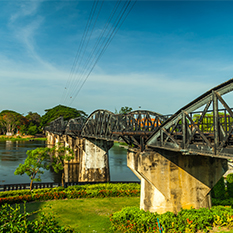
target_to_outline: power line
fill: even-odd
[[[89,55],[88,59],[87,59],[84,67],[84,71],[80,74],[78,75],[80,76],[79,81],[81,81],[86,71],[87,74],[89,68],[91,64],[91,60],[93,60],[96,55],[95,56],[95,52],[99,45],[108,27],[116,12],[120,4],[121,0],[119,1],[118,1],[114,7],[114,8],[105,25],[104,28],[98,38],[93,48],[91,53]],[[71,96],[74,96],[77,89],[80,83],[81,82],[78,82],[74,87],[73,85],[73,90]],[[108,35],[110,31],[109,31],[107,35]],[[98,49],[97,54],[99,50],[100,49]],[[101,46],[103,43],[102,41],[102,43]]]
[[[77,51],[76,54],[71,70],[63,93],[66,92],[64,101],[64,103],[68,94],[66,91],[68,91],[70,87],[70,83],[74,82],[73,81],[73,75],[77,64],[79,60],[80,56],[86,36],[95,12],[96,8],[96,5],[99,3],[95,1],[94,1],[89,15],[88,18],[80,43]],[[63,94],[62,98],[63,100],[63,96],[64,96]]]
[[[123,12],[120,17],[113,31],[112,31],[110,36],[99,54],[94,63],[89,71],[80,87],[73,98],[72,99],[70,105],[72,104],[74,100],[80,92],[83,86],[87,80],[94,68],[97,63],[106,50],[109,45],[118,31],[133,8],[137,1],[138,0],[134,1],[134,2],[128,12],[126,12],[131,2],[131,0],[130,0],[124,9]],[[126,14],[124,18],[123,19],[124,14]]]
[[[66,95],[64,101],[65,102],[66,100],[70,102],[70,106],[80,92],[83,86],[92,72],[97,63],[104,53],[116,34],[123,23],[138,0],[135,0],[131,6],[132,0],[124,1],[124,4],[118,12],[121,2],[121,0],[117,1],[104,27],[98,37],[91,51],[88,56],[87,49],[90,41],[102,8],[104,0],[98,10],[97,7],[99,1],[94,0],[92,7],[80,44],[72,67],[70,73],[66,86],[64,91]],[[97,11],[97,15],[95,16],[96,11]],[[95,22],[92,24],[93,20]],[[80,70],[82,66],[82,70]],[[84,56],[86,59],[85,61]],[[67,99],[70,96],[68,100]]]
[[[84,59],[83,59],[85,55],[87,48],[88,45],[90,41],[90,39],[93,33],[96,23],[101,11],[104,1],[105,0],[103,0],[101,5],[99,9],[93,25],[90,33],[88,37],[88,39],[85,46],[84,51],[83,50],[82,55],[80,59],[80,62],[76,70],[77,75],[78,73],[78,72],[81,67],[81,61],[82,63]],[[72,89],[73,87],[78,85],[81,81],[82,77],[78,77],[80,78],[76,81],[76,83],[73,82],[73,84],[71,86]],[[83,70],[84,70],[83,73],[85,70],[85,64]],[[69,92],[72,93],[72,90]],[[72,96],[72,94],[69,95]]]

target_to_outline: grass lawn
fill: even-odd
[[[56,200],[40,202],[27,203],[27,211],[30,212],[41,208],[44,212],[48,213],[52,213],[58,221],[62,226],[69,226],[75,229],[79,232],[83,233],[88,232],[110,232],[109,230],[110,226],[109,215],[115,212],[120,210],[124,207],[131,206],[138,206],[139,208],[140,198],[138,197],[124,197],[120,198],[98,198],[88,199],[90,198],[82,199],[76,199]]]
[[[45,137],[37,137],[28,135],[24,136],[11,136],[1,135],[0,137],[0,141],[9,141],[7,140],[14,141],[27,141],[34,140],[45,141],[48,139]]]

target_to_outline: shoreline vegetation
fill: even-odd
[[[0,141],[35,141],[37,140],[42,141],[46,141],[46,136],[44,135],[35,136],[31,135],[14,135],[12,136],[0,135]]]

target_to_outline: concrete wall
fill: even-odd
[[[141,187],[140,208],[146,211],[162,213],[169,211],[176,213],[182,209],[180,208],[190,208],[211,207],[210,197],[209,193],[211,189],[228,169],[227,160],[223,159],[200,156],[193,156],[181,155],[183,154],[164,150],[147,150],[144,152],[140,152],[136,150],[130,149],[127,155],[127,165],[141,180]]]
[[[59,143],[64,146],[68,147],[72,149],[74,153],[74,159],[69,161],[65,161],[65,178],[66,182],[71,182],[71,178],[73,182],[106,182],[110,181],[109,161],[108,156],[108,150],[113,146],[113,142],[109,142],[102,140],[92,139],[88,139],[76,137],[72,137],[65,135],[60,136],[47,132],[47,142],[48,146],[53,146]],[[74,180],[73,177],[77,177]]]
[[[101,140],[91,139],[83,139],[83,149],[82,147],[83,156],[80,157],[80,162],[79,177],[80,181],[84,181],[88,182],[95,181],[103,182],[106,181],[106,182],[110,181],[109,161],[108,156],[108,150],[113,146],[113,142],[109,142]]]

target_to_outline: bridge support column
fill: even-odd
[[[108,158],[108,150],[113,146],[113,142],[103,141],[105,140],[89,139],[85,139],[83,138],[78,140],[82,140],[82,148],[79,148],[80,152],[79,179],[80,182],[106,182],[110,181],[109,163]]]
[[[181,153],[164,150],[147,150],[144,152],[140,152],[136,150],[130,149],[127,155],[127,165],[141,180],[141,185],[140,208],[151,212],[164,213],[168,211],[176,213],[182,209],[180,208],[188,209],[192,207],[195,208],[199,208],[203,207],[207,208],[211,207],[211,201],[209,193],[212,188],[228,169],[227,160],[223,159],[196,155],[182,155]]]
[[[79,162],[79,148],[81,148],[80,141],[80,139],[79,138],[75,138],[68,136],[64,136],[63,140],[64,142],[64,146],[67,147],[71,148],[73,150],[74,154],[74,159],[73,159],[69,161],[65,161],[67,160],[63,161],[66,163],[73,164],[78,164]]]
[[[55,135],[52,133],[47,131],[46,134],[47,140],[47,144],[52,146],[55,145]]]
[[[54,134],[50,132],[45,133],[47,134],[47,145],[52,147],[53,146],[54,146],[59,143],[61,143],[62,147],[64,144],[64,136],[62,135]]]

